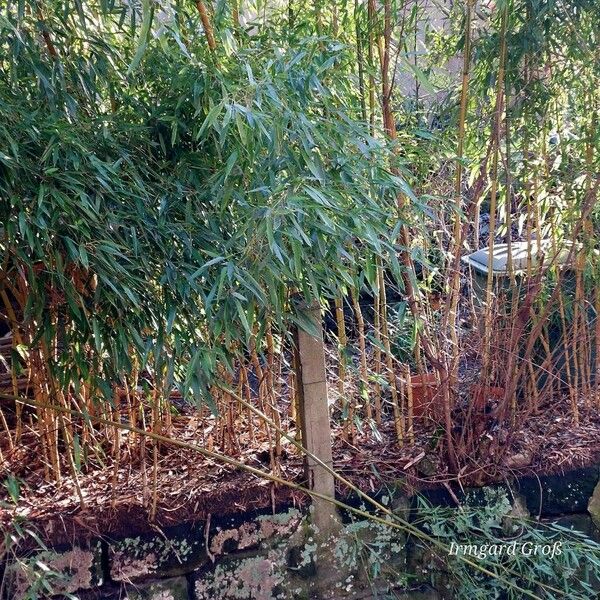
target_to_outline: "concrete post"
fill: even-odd
[[[297,375],[302,443],[305,448],[329,467],[333,468],[332,442],[329,411],[322,323],[319,304],[301,307],[312,323],[316,337],[298,327],[296,331],[296,343],[299,371]],[[335,494],[335,483],[333,475],[311,458],[305,457],[305,467],[310,489],[333,498]],[[338,529],[339,523],[335,506],[329,502],[319,498],[313,498],[313,524],[322,532]]]

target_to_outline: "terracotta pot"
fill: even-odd
[[[474,408],[478,411],[484,411],[486,405],[489,400],[501,400],[505,395],[505,388],[498,386],[487,386],[480,384],[473,384],[471,388],[471,394],[473,401]]]
[[[426,417],[435,419],[437,411],[437,403],[436,401],[439,389],[439,385],[434,373],[426,373],[424,374],[411,376],[410,382],[412,394],[413,413],[413,417],[418,418]]]

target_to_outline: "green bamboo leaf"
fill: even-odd
[[[238,152],[234,151],[229,157],[227,161],[224,176],[224,181],[226,181],[235,165],[238,158]]]
[[[290,316],[291,320],[304,331],[313,337],[317,337],[321,334],[314,321],[311,313],[304,310],[298,309],[295,313]]]
[[[145,52],[154,14],[154,3],[150,0],[142,0],[142,23],[136,51],[131,63],[128,68],[127,75],[130,75],[138,66]]]

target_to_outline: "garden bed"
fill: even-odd
[[[17,516],[35,527],[44,541],[51,545],[79,542],[107,535],[134,535],[152,528],[162,528],[195,521],[204,521],[211,515],[221,517],[270,508],[274,511],[289,506],[303,507],[307,501],[307,494],[259,478],[206,458],[190,450],[182,452],[180,447],[160,447],[155,518],[151,518],[153,473],[150,448],[145,469],[141,468],[140,456],[123,456],[117,472],[110,461],[103,467],[90,468],[78,476],[84,502],[82,508],[72,478],[64,477],[60,484],[44,482],[42,467],[25,444],[12,453],[5,451],[2,480],[11,472],[20,482],[19,497],[15,509],[6,488],[2,488],[2,499],[5,507],[0,514],[0,525],[3,529]],[[379,430],[380,440],[364,433],[358,435],[354,447],[342,440],[340,430],[335,429],[334,468],[366,493],[376,495],[387,486],[402,488],[403,493],[435,487],[460,492],[461,487],[486,484],[518,476],[556,474],[570,469],[596,464],[600,458],[600,413],[596,410],[588,414],[583,426],[576,427],[571,424],[564,407],[557,404],[554,408],[529,419],[527,429],[517,431],[504,458],[489,456],[488,462],[463,464],[459,478],[446,475],[436,451],[431,449],[434,432],[430,429],[419,430],[414,445],[397,446],[391,417]],[[303,483],[302,459],[291,444],[285,444],[280,462],[281,476],[292,482]],[[174,419],[171,436],[176,440],[199,443],[192,415],[182,415]],[[269,472],[268,446],[264,443],[238,457],[245,464]],[[493,429],[482,436],[481,444],[491,442],[493,435],[503,435]],[[350,491],[338,485],[339,498],[350,498]]]

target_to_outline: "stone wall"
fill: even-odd
[[[7,567],[8,596],[12,600],[26,600],[28,589],[35,588],[40,599],[50,597],[41,580],[49,581],[57,599],[157,600],[287,600],[353,598],[371,598],[374,586],[382,594],[395,589],[395,598],[418,599],[446,598],[443,560],[408,539],[403,532],[369,520],[344,522],[333,532],[317,531],[311,524],[311,515],[290,508],[282,513],[243,515],[233,519],[184,525],[160,532],[146,532],[136,537],[95,541],[87,547],[58,548],[37,553]],[[471,503],[486,502],[488,490],[501,491],[512,499],[514,515],[547,518],[600,540],[600,468],[591,467],[556,476],[522,478],[512,483],[456,493],[460,502],[468,495]],[[414,502],[399,493],[393,493],[390,507],[402,516],[414,515]],[[423,494],[433,506],[450,506],[455,502],[445,489],[435,489]]]

